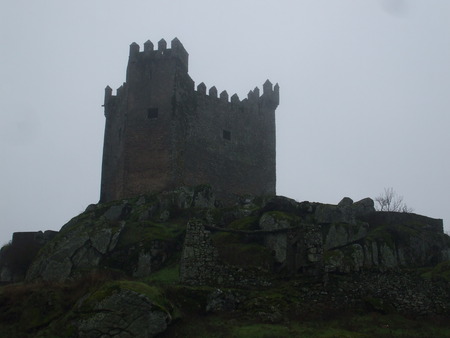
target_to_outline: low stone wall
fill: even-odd
[[[189,284],[207,284],[213,280],[217,282],[219,270],[218,255],[217,249],[212,244],[210,236],[210,231],[206,230],[199,220],[190,220],[187,225],[185,240],[182,255],[180,266],[180,277],[183,282]]]
[[[391,224],[392,225],[402,225],[421,224],[424,231],[429,231],[441,234],[443,233],[443,219],[436,219],[429,217],[412,213],[398,212],[373,212],[363,215],[362,218],[374,227],[381,225]]]
[[[196,219],[192,219],[188,222],[180,265],[180,282],[190,285],[209,285],[246,287],[259,286],[266,286],[270,285],[270,279],[267,272],[260,269],[245,268],[228,265],[220,261],[218,251],[214,245],[211,238],[211,231],[206,229],[201,220]]]
[[[344,276],[340,275],[325,275],[324,282],[306,285],[299,280],[298,284],[299,292],[296,296],[302,305],[302,309],[298,309],[298,312],[306,314],[312,311],[337,310],[345,311],[347,309],[352,310],[361,307],[367,310],[385,313],[390,312],[396,312],[408,315],[418,316],[425,315],[450,315],[450,286],[449,282],[421,278],[417,274],[401,271],[381,272],[366,272]]]
[[[3,247],[0,251],[0,283],[4,283],[17,282],[23,280],[28,269],[32,261],[36,256],[39,250],[48,242],[55,237],[58,232],[54,231],[48,230],[44,232],[40,231],[36,232],[17,232],[13,233],[12,239],[11,243]]]

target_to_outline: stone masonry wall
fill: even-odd
[[[218,197],[226,201],[233,195],[251,194],[256,195],[275,195],[276,178],[275,151],[275,111],[279,101],[279,87],[266,80],[261,93],[257,87],[242,101],[235,94],[230,98],[225,90],[218,95],[216,87],[211,87],[207,93],[203,82],[194,89],[194,82],[188,74],[188,55],[181,43],[175,37],[169,50],[164,40],[159,41],[157,51],[149,40],[145,43],[143,52],[135,42],[130,47],[126,81],[114,95],[108,86],[105,91],[105,115],[106,119],[102,171],[101,202],[136,196],[140,194],[158,192],[186,185],[210,184],[215,190]]]
[[[266,286],[271,284],[267,274],[260,270],[242,268],[228,265],[220,261],[218,252],[211,240],[211,232],[204,227],[202,220],[192,219],[188,222],[180,265],[180,281],[189,285],[208,285],[231,286],[247,287],[258,286]]]

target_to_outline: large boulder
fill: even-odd
[[[99,221],[91,223],[76,223],[62,231],[43,249],[28,269],[27,280],[41,279],[49,281],[62,281],[72,276],[76,271],[93,269],[97,268],[104,254],[113,250],[117,244],[120,233],[125,225],[121,224],[112,227],[105,217]]]
[[[171,223],[172,218],[178,216],[180,208],[188,208],[193,205],[197,191],[193,189],[180,189],[176,191],[159,195],[143,196],[133,199],[89,206],[86,211],[73,219],[63,226],[59,234],[42,249],[28,270],[26,279],[30,281],[40,279],[50,281],[61,281],[72,278],[89,271],[99,269],[109,269],[120,270],[130,276],[137,277],[144,277],[161,268],[166,261],[172,257],[181,246],[182,237],[185,227],[184,221]],[[190,192],[193,198],[187,205],[182,201],[190,200],[185,195]]]
[[[369,224],[364,222],[357,222],[355,221],[351,223],[335,223],[327,225],[322,227],[324,234],[324,248],[326,250],[344,246],[362,239],[368,234],[369,228]]]
[[[431,266],[450,259],[449,251],[450,245],[450,237],[442,232],[442,220],[409,213],[387,212],[373,212],[365,214],[362,218],[367,222],[361,222],[354,224],[334,224],[323,226],[325,230],[324,234],[326,254],[325,261],[326,270],[343,272],[358,271],[363,267],[369,269],[375,269],[383,271],[405,267],[409,268]],[[362,247],[357,256],[362,258],[362,265],[354,263],[355,251],[355,245]]]
[[[337,205],[323,204],[318,205],[315,210],[315,214],[316,222],[320,224],[342,223],[346,223],[353,224],[359,219],[365,215],[375,212],[374,203],[372,199],[368,198],[359,201],[354,203],[350,198],[346,197]]]
[[[171,306],[162,297],[157,289],[142,283],[130,282],[123,281],[110,283],[81,299],[74,312],[77,318],[74,322],[77,332],[80,337],[153,337],[166,330],[167,326],[171,321],[170,309],[166,308]]]

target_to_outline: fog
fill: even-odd
[[[450,2],[446,0],[370,0],[220,1],[80,1],[76,2],[5,0],[0,5],[0,153],[2,160],[0,168],[0,244],[8,243],[14,231],[56,230],[99,198],[104,119],[102,104],[106,84],[116,89],[124,82],[129,46],[133,41],[141,45],[149,38],[155,45],[162,37],[168,42],[177,36],[190,55],[189,72],[194,81],[245,98],[248,91],[268,80],[280,85],[280,104],[277,110],[277,193],[301,201],[305,200],[337,204],[345,195],[355,200],[377,196],[391,186],[416,213],[443,219],[446,230],[450,230],[450,132],[450,19]]]

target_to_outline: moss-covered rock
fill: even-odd
[[[333,223],[322,226],[322,230],[324,235],[324,249],[326,250],[343,246],[357,241],[363,239],[367,235],[369,228],[369,224],[362,222],[355,221],[352,223]]]
[[[195,196],[200,196],[204,190],[186,189],[181,189],[168,194],[143,196],[129,200],[89,206],[85,212],[71,220],[63,227],[58,235],[44,248],[40,252],[28,271],[27,280],[43,279],[49,281],[60,281],[74,277],[81,273],[94,269],[103,268],[120,269],[133,276],[144,276],[161,268],[165,261],[181,250],[181,245],[186,222],[180,210],[188,210],[195,202]],[[166,212],[167,216],[162,222],[161,215]]]
[[[88,337],[109,336],[132,337],[152,337],[164,331],[171,320],[170,310],[168,310],[171,306],[162,294],[161,291],[156,288],[143,283],[127,281],[115,281],[104,285],[104,286],[81,299],[75,308],[74,313],[75,318],[74,323],[79,336]]]

